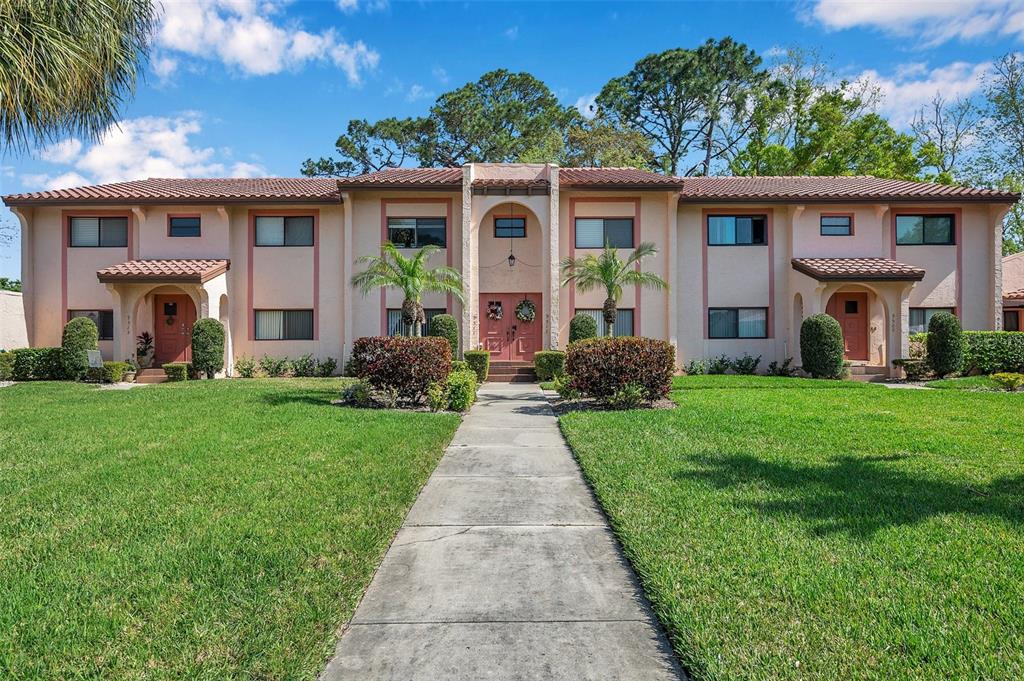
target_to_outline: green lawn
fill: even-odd
[[[1000,386],[988,376],[984,375],[962,377],[933,380],[926,383],[927,386],[933,388],[955,390],[1001,390]]]
[[[892,390],[878,385],[759,377],[717,376],[678,379],[675,411],[575,412],[562,417],[561,424],[688,670],[696,679],[1020,679],[1024,672],[1024,395],[944,390]]]
[[[457,416],[344,409],[329,405],[342,383],[334,378],[169,383],[126,391],[100,391],[91,386],[53,383],[21,384],[0,390],[0,678],[213,678],[313,679],[333,649],[339,627],[348,620],[395,532],[458,424]]]

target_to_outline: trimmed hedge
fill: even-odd
[[[169,382],[185,381],[189,379],[191,371],[188,363],[176,362],[163,364],[162,367],[166,374]]]
[[[571,376],[571,386],[584,395],[601,399],[608,399],[631,384],[642,386],[648,400],[660,399],[668,394],[675,369],[675,351],[672,345],[666,341],[640,337],[604,337],[581,340],[571,344],[568,348],[565,365],[566,374]]]
[[[591,315],[582,313],[576,313],[570,321],[569,330],[569,343],[596,337],[597,335],[597,322]]]
[[[63,360],[63,349],[59,347],[44,347],[42,348],[22,348],[11,351],[13,357],[11,373],[13,380],[18,381],[43,380],[60,380],[64,377]]]
[[[964,364],[963,339],[963,334],[959,319],[953,314],[946,312],[940,312],[933,315],[929,323],[926,345],[929,364],[933,370],[940,378],[960,370]]]
[[[430,322],[428,330],[428,336],[445,338],[449,342],[453,359],[458,356],[459,340],[458,323],[454,316],[447,314],[441,314],[433,317]]]
[[[111,383],[117,383],[122,382],[125,372],[135,367],[127,362],[113,361],[103,361],[103,368],[89,368],[87,375],[88,380],[96,382]]]
[[[468,410],[475,400],[478,385],[475,372],[471,370],[464,370],[451,372],[446,379],[445,390],[447,397],[447,406],[450,411],[463,412]]]
[[[394,389],[399,398],[417,403],[421,402],[432,383],[444,381],[451,372],[451,347],[446,339],[434,337],[362,337],[355,341],[352,355],[353,367],[359,378],[366,380],[376,389]]]
[[[1024,332],[988,331],[966,331],[962,333],[964,341],[964,358],[963,369],[965,373],[978,372],[986,374],[1001,373],[1024,373]]]
[[[98,330],[96,324],[87,317],[77,317],[72,319],[64,326],[61,345],[63,349],[62,359],[63,371],[63,377],[72,380],[79,380],[84,378],[89,368],[89,363],[87,351],[98,349]]]
[[[801,325],[800,336],[800,345],[802,361],[802,368],[816,378],[838,379],[842,377],[844,372],[844,345],[841,327],[834,318],[826,314],[816,314],[804,319]]]
[[[489,374],[490,352],[485,350],[468,350],[463,353],[464,359],[477,376],[478,383],[485,383]]]
[[[0,350],[0,381],[12,380],[13,374],[14,353]]]
[[[192,366],[200,375],[205,374],[207,378],[214,378],[215,374],[224,368],[225,328],[219,320],[211,318],[204,318],[196,321],[193,326],[191,346],[192,350]]]
[[[543,381],[550,381],[556,376],[564,374],[565,353],[561,351],[552,350],[536,352],[534,357],[535,371],[538,380]]]

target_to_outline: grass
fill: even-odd
[[[984,375],[961,377],[933,380],[926,383],[928,387],[941,389],[954,390],[1001,390],[1000,386],[988,376]]]
[[[1018,679],[1024,674],[1024,428],[1020,422],[1023,396],[950,390],[906,391],[853,383],[738,376],[678,378],[673,396],[681,408],[666,411],[574,412],[560,422],[686,668],[695,679],[928,679],[953,678]]]
[[[0,388],[0,674],[3,678],[225,678],[314,679],[333,649],[339,628],[348,620],[389,543],[458,424],[454,415],[343,409],[330,404],[341,384],[336,378],[169,383],[126,391],[103,391],[81,384],[39,383]]]

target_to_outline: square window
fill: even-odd
[[[859,305],[857,300],[846,300],[844,303],[844,310],[845,314],[852,314],[850,315],[858,314]]]
[[[255,245],[264,247],[283,246],[314,246],[314,218],[310,216],[256,216],[255,221]]]
[[[168,235],[171,237],[197,237],[201,236],[201,218],[198,216],[173,216],[168,218]]]
[[[853,220],[851,216],[847,215],[822,215],[820,218],[820,234],[826,236],[850,236],[852,233],[852,226]]]
[[[71,217],[70,222],[70,231],[69,246],[74,247],[127,247],[128,221],[126,217]]]

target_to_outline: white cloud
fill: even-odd
[[[436,80],[442,84],[446,84],[450,81],[449,75],[445,69],[441,67],[436,67],[432,69],[432,74]]]
[[[596,101],[597,93],[593,93],[580,96],[575,103],[575,107],[584,117],[589,119],[594,117],[596,114]]]
[[[423,99],[427,99],[434,98],[435,96],[434,92],[426,90],[421,84],[413,84],[409,89],[406,95],[407,101],[414,102]]]
[[[896,128],[908,127],[916,112],[931,101],[938,92],[944,99],[951,100],[961,97],[969,98],[979,93],[983,85],[983,78],[993,66],[988,62],[975,64],[959,61],[937,68],[929,69],[927,64],[921,63],[906,64],[898,67],[892,76],[883,76],[873,69],[861,73],[859,78],[867,78],[879,86],[884,97],[879,106],[880,112],[886,115]]]
[[[388,9],[390,5],[389,0],[337,0],[337,5],[342,12],[349,13],[355,12],[361,8],[369,12],[383,11]]]
[[[152,67],[153,71],[157,76],[161,82],[167,82],[176,71],[178,66],[177,60],[166,56],[157,56],[152,62]]]
[[[53,152],[43,156],[44,160],[66,167],[48,173],[22,174],[21,181],[26,187],[47,189],[159,177],[186,177],[221,176],[254,177],[267,175],[265,169],[257,163],[238,161],[229,166],[217,159],[218,151],[213,148],[194,144],[192,137],[202,131],[201,116],[193,111],[171,117],[144,117],[122,121],[119,126],[112,126],[103,133],[98,141],[87,148],[79,140],[72,138],[47,149]],[[220,149],[219,156],[230,156],[230,149]]]
[[[839,30],[857,27],[870,27],[892,35],[912,37],[925,46],[933,46],[955,38],[965,40],[975,39],[992,34],[1024,38],[1024,2],[1020,0],[895,0],[867,2],[863,0],[817,0],[804,18],[818,21],[828,29]]]
[[[70,138],[50,145],[44,148],[40,153],[40,158],[45,161],[52,163],[63,164],[69,163],[76,158],[82,149],[82,145],[81,141],[75,138]]]
[[[156,34],[156,43],[162,49],[182,53],[200,59],[218,59],[230,68],[244,75],[267,75],[300,68],[311,62],[328,62],[343,70],[351,83],[359,84],[363,72],[374,69],[379,61],[379,54],[361,41],[349,42],[342,39],[333,28],[311,34],[296,25],[277,21],[281,4],[273,1],[259,2],[252,0],[176,0],[164,4],[164,13]]]
[[[505,37],[510,40],[516,40],[518,36],[519,28],[518,26],[511,26],[504,31]]]

